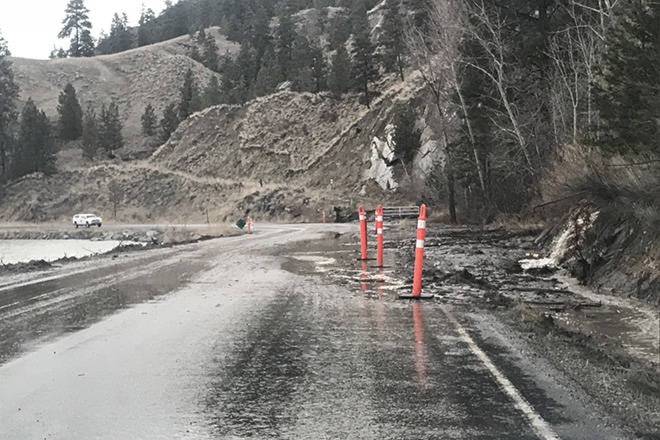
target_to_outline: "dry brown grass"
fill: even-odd
[[[658,220],[660,185],[660,158],[656,157],[635,161],[618,156],[605,157],[599,149],[578,145],[565,146],[561,157],[547,175],[544,198],[548,202],[575,201],[583,199],[602,207],[616,207],[630,210],[638,218],[655,224]]]

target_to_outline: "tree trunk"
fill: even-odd
[[[456,205],[455,198],[455,181],[454,174],[452,166],[448,163],[446,167],[447,180],[448,200],[448,206],[450,218],[450,222],[453,224],[457,223]]]
[[[451,67],[452,71],[454,89],[456,92],[459,99],[461,108],[468,132],[470,143],[472,148],[482,193],[488,205],[490,205],[490,196],[489,191],[486,186],[482,165],[474,136],[470,119],[467,110],[467,106],[464,97],[457,79],[457,75],[453,63]]]

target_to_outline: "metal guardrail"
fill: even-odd
[[[395,207],[383,207],[383,216],[386,218],[417,218],[419,214],[419,206],[397,206]]]

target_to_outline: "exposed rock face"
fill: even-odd
[[[365,179],[372,179],[376,181],[383,190],[396,190],[399,185],[394,178],[392,166],[395,158],[393,139],[395,128],[391,123],[385,129],[385,139],[382,140],[378,137],[374,137],[371,144],[371,168],[365,171],[364,175]]]

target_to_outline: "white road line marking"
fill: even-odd
[[[528,420],[535,433],[543,440],[559,440],[559,438],[548,424],[535,410],[508,379],[503,375],[483,350],[481,350],[464,328],[443,305],[441,308],[444,313],[457,330],[462,339],[487,368],[497,381],[502,388],[514,402],[515,406],[519,409]]]

